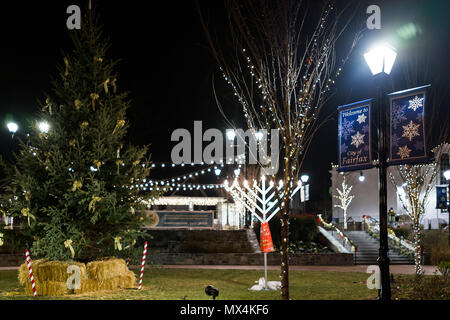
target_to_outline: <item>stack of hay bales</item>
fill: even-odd
[[[113,290],[125,288],[131,288],[134,286],[136,279],[134,272],[130,271],[127,266],[125,261],[121,259],[112,259],[90,262],[86,265],[78,262],[71,262],[49,261],[45,259],[32,260],[32,267],[37,293],[42,296],[58,296],[71,293],[85,293],[106,290]],[[72,292],[67,286],[67,279],[72,275],[67,272],[67,268],[71,265],[77,265],[80,269],[80,275],[81,289],[76,289]],[[21,284],[25,286],[26,293],[32,295],[33,293],[26,262],[20,266],[19,275],[19,280]]]
[[[86,267],[88,278],[87,280],[81,282],[81,292],[88,292],[104,290],[114,290],[120,288],[132,288],[136,280],[134,272],[130,271],[127,266],[125,261],[121,259],[110,259],[105,261],[97,261],[89,262]]]

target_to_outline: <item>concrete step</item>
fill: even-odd
[[[377,260],[379,253],[379,241],[371,236],[365,231],[350,231],[345,232],[358,248],[358,252],[356,254],[356,264],[377,264]],[[389,256],[390,260],[390,264],[414,264],[414,259],[403,255],[399,253],[392,249],[390,249]]]

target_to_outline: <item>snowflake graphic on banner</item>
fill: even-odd
[[[346,141],[347,137],[356,131],[353,129],[353,125],[354,121],[348,121],[347,119],[343,119],[339,126],[339,136],[343,137]]]
[[[407,120],[406,116],[405,115],[405,111],[406,105],[394,105],[392,112],[392,124],[395,130],[397,127],[402,121]]]
[[[351,136],[352,140],[351,144],[356,146],[354,147],[358,148],[360,145],[364,144],[364,140],[363,140],[365,135],[360,134],[358,130],[357,133],[355,135]]]
[[[392,145],[398,147],[399,141],[400,139],[401,138],[396,135],[398,134],[393,134],[391,138],[392,142]]]
[[[409,158],[410,156],[410,152],[413,151],[409,149],[407,145],[406,145],[402,147],[399,147],[397,155],[398,155],[402,158],[400,159]]]
[[[362,114],[360,115],[359,115],[356,121],[360,124],[365,123],[365,122],[367,118],[367,116],[363,114]]]
[[[409,104],[408,109],[413,109],[411,110],[416,111],[418,108],[423,107],[423,102],[424,98],[418,98],[417,94],[413,99],[414,100],[409,100]]]
[[[369,133],[369,126],[368,125],[364,125],[362,128],[362,132],[365,133]]]
[[[420,122],[423,120],[423,113],[417,113],[416,120]]]
[[[346,153],[348,150],[348,146],[344,143],[342,144],[341,145],[341,153]]]
[[[409,139],[409,141],[412,141],[413,138],[420,135],[418,131],[420,124],[416,124],[411,120],[409,124],[405,126],[401,126],[403,127],[403,133],[402,137],[405,137]]]

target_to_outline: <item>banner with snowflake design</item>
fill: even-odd
[[[390,121],[389,164],[395,164],[418,163],[428,161],[427,152],[425,128],[425,111],[426,91],[429,85],[421,87],[405,90],[389,94],[390,108]]]
[[[339,114],[338,131],[338,153],[339,162],[338,171],[346,171],[366,169],[372,167],[371,132],[371,99],[369,99],[338,107]]]

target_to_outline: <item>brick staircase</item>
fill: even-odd
[[[365,231],[346,231],[346,233],[351,240],[358,246],[358,251],[356,254],[356,264],[361,265],[377,265],[377,260],[379,253],[379,241],[371,236]],[[414,264],[414,259],[400,254],[396,251],[390,247],[389,254],[390,264],[394,265],[405,264]]]

